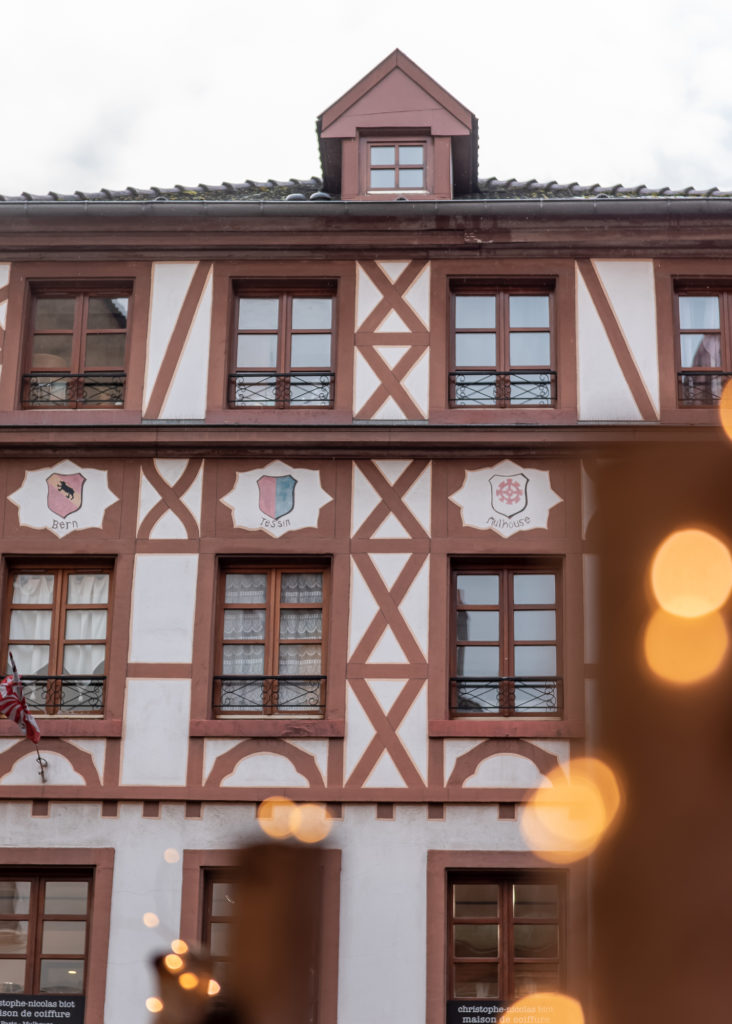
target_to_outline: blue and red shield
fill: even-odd
[[[263,514],[273,519],[278,519],[292,511],[294,507],[294,494],[297,481],[291,474],[279,476],[263,475],[257,481],[259,492],[259,508]]]

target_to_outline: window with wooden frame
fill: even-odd
[[[427,147],[425,142],[416,140],[393,141],[384,139],[367,142],[368,164],[368,191],[395,191],[426,190],[426,155]]]
[[[64,870],[27,871],[18,869],[0,871],[0,990],[5,996],[14,993],[41,994],[84,994],[93,879],[91,872]]]
[[[78,565],[54,568],[13,567],[9,573],[7,607],[4,637],[5,661],[10,672],[8,652],[12,652],[19,672],[23,678],[23,692],[29,708],[35,713],[54,715],[99,714],[103,711],[106,676],[111,578],[111,569],[95,566]]]
[[[259,407],[286,408],[331,408],[334,401],[334,348],[336,321],[336,283],[327,281],[265,283],[241,285],[236,298],[236,325],[232,372],[229,378],[229,405],[236,408]]]
[[[561,632],[559,568],[549,562],[486,563],[455,566],[453,570],[453,603],[454,625],[453,663],[450,685],[450,711],[452,716],[559,716],[563,706],[559,639]]]
[[[732,283],[711,282],[705,285],[697,284],[687,287],[678,286],[676,295],[677,351],[677,370],[678,404],[683,407],[716,406],[727,381],[732,378]]]
[[[227,567],[220,576],[220,633],[219,674],[215,677],[214,710],[219,715],[239,715],[322,716],[325,704],[326,612],[328,605],[328,573],[324,567],[305,565],[274,567]]]
[[[556,346],[553,328],[553,282],[487,283],[483,284],[469,281],[452,281],[450,297],[451,368],[449,374],[449,405],[456,408],[494,407],[554,406],[557,398]]]
[[[27,408],[75,408],[120,407],[124,404],[128,316],[131,290],[130,284],[105,283],[80,290],[47,286],[31,295],[32,304],[22,389],[22,405]]]
[[[563,986],[564,908],[564,879],[560,872],[517,871],[513,872],[451,872],[449,876],[448,937],[447,949],[448,999],[495,999],[505,1003],[534,992],[561,991]]]
[[[235,902],[233,894],[233,871],[219,870],[211,870],[204,873],[202,922],[201,926],[201,948],[210,955],[212,962],[212,973],[220,985],[224,983],[227,966],[230,960],[229,931],[232,917],[235,912]]]

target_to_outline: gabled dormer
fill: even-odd
[[[477,118],[401,52],[397,49],[323,113],[317,123],[325,190],[346,200],[449,199],[477,191]]]

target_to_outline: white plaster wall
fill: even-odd
[[[197,264],[189,263],[153,263],[152,274],[152,291],[151,295],[144,394],[144,407],[148,404],[164,356],[188,289],[191,283]]]
[[[121,785],[185,785],[186,779],[190,709],[190,679],[127,679],[123,732],[121,770]]]
[[[135,559],[129,653],[129,661],[161,663],[184,663],[191,661],[197,575],[197,556],[186,554],[138,554]]]
[[[212,286],[213,268],[209,273],[168,394],[160,414],[160,419],[204,419],[206,413],[208,378],[208,366],[211,330]]]

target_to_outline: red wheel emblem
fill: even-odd
[[[513,480],[509,478],[500,482],[496,488],[496,494],[499,500],[507,504],[514,504],[520,501],[523,497],[523,488]]]

